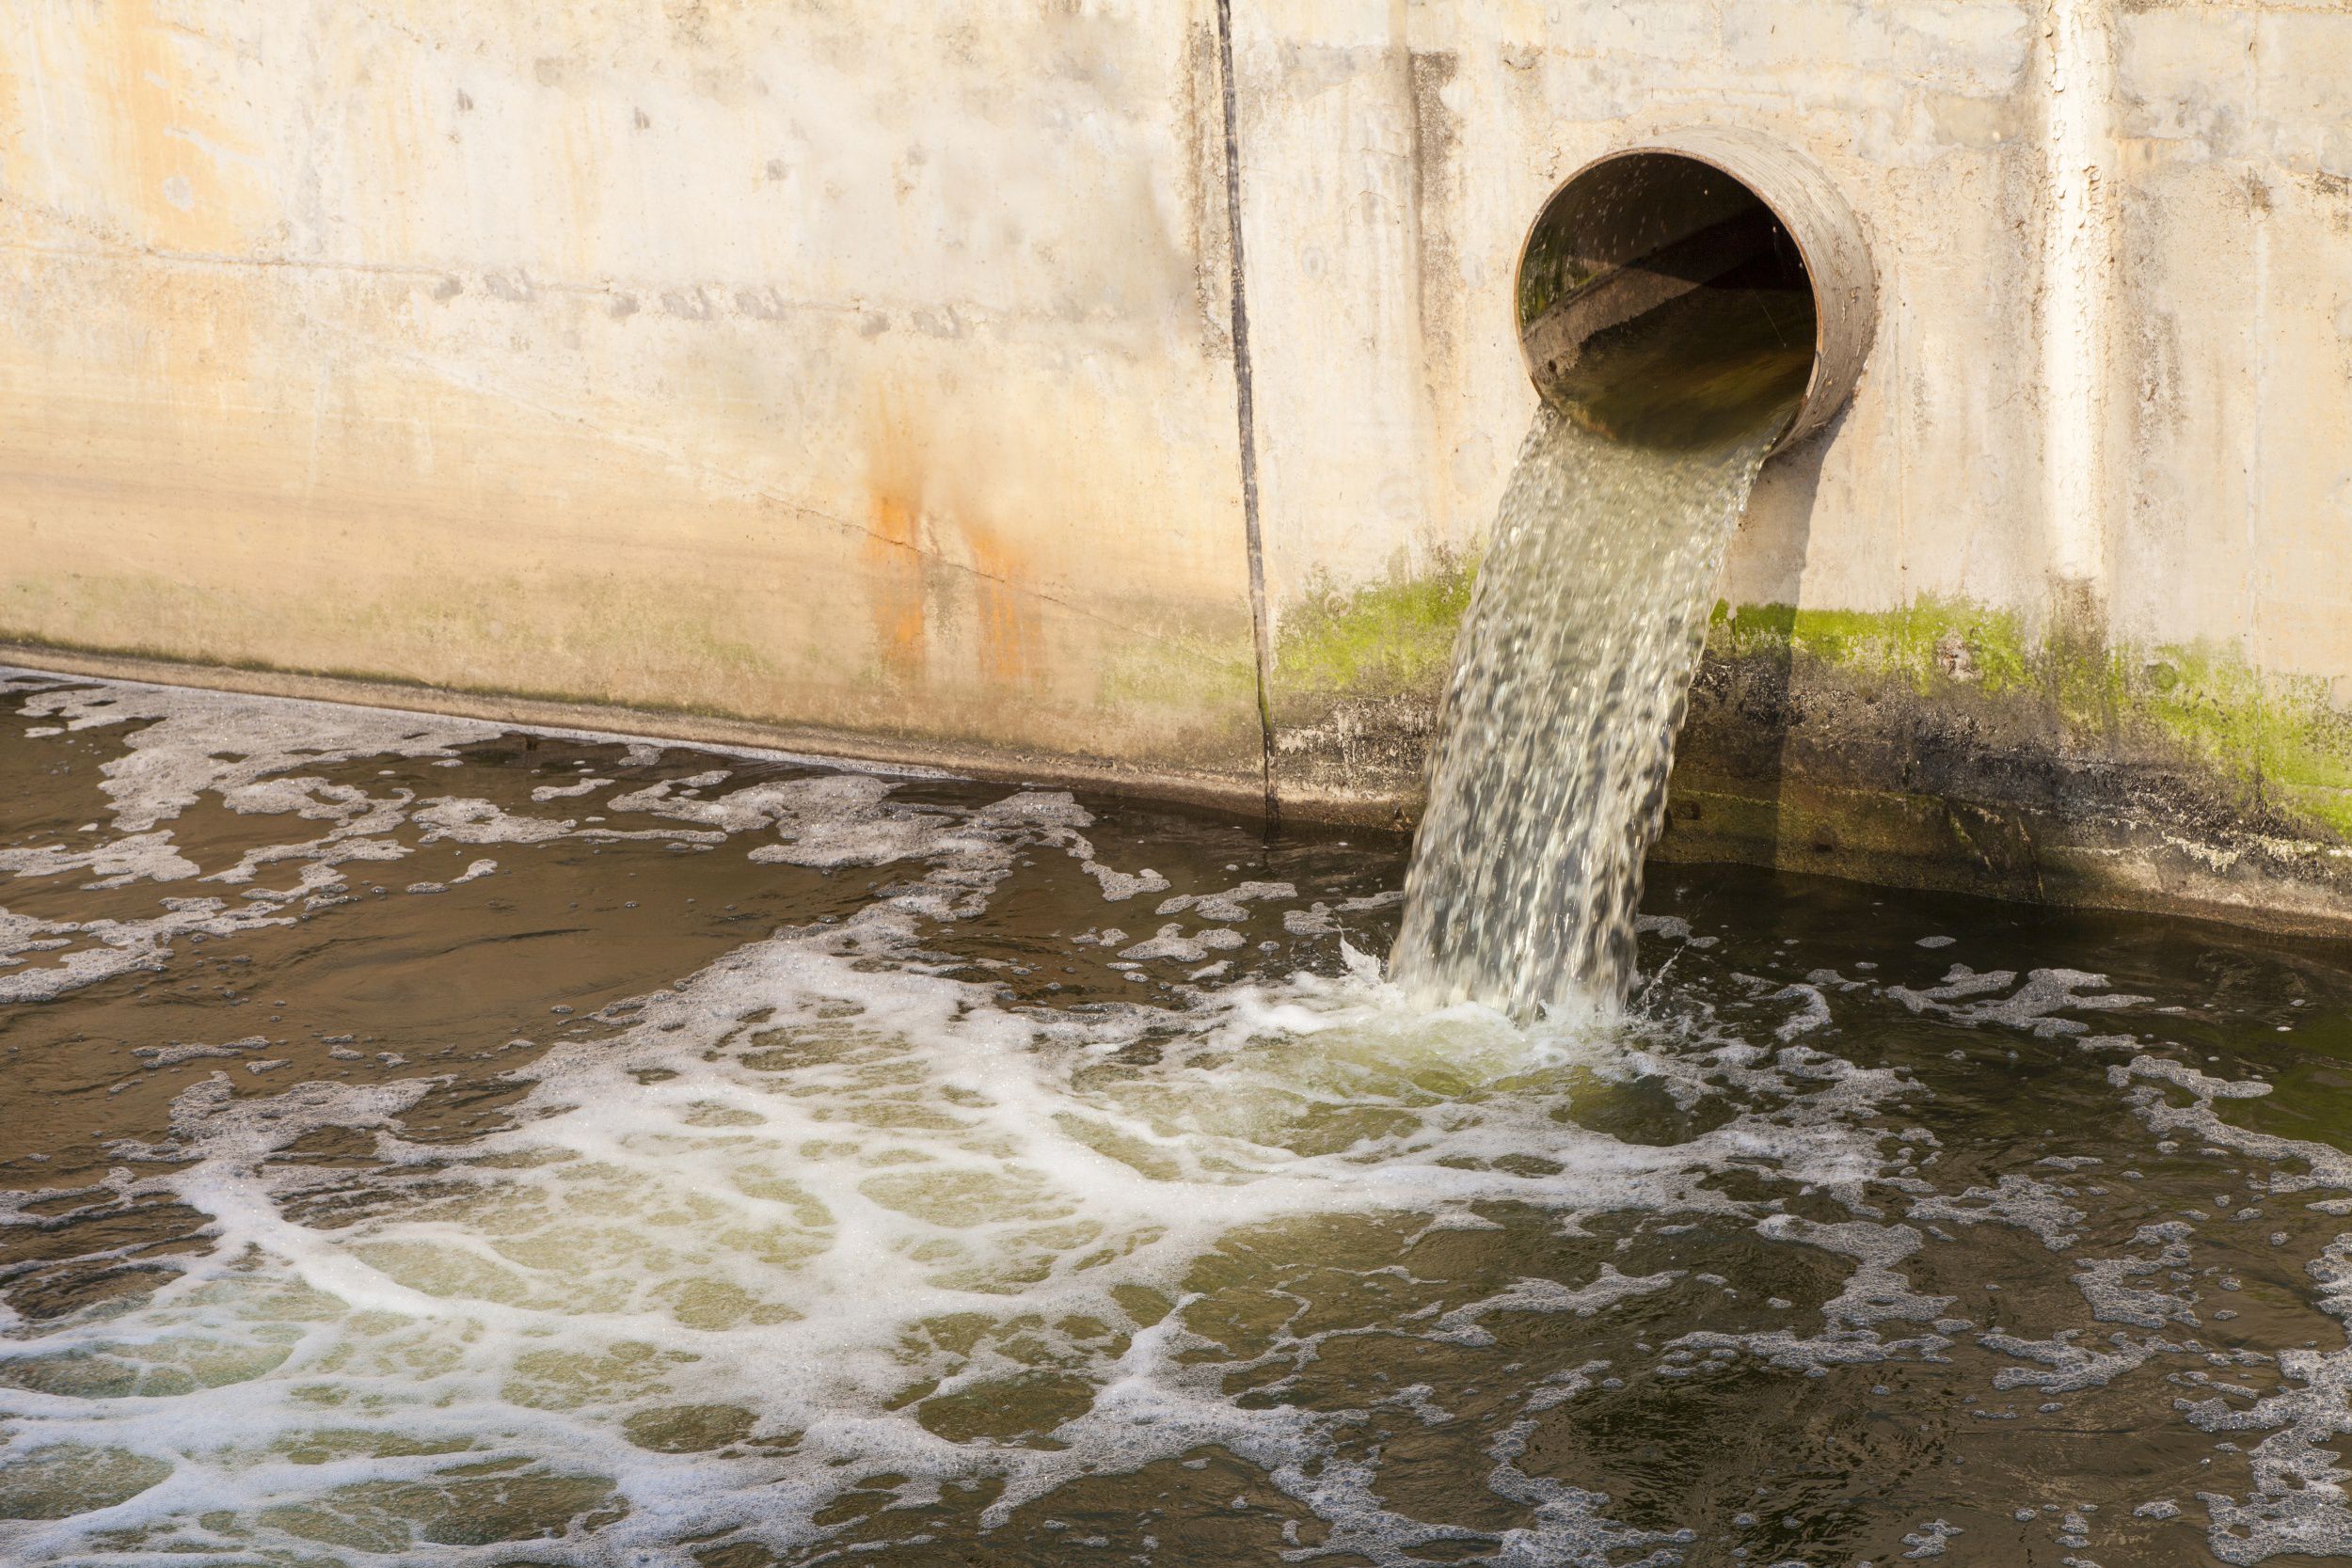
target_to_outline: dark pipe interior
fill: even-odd
[[[1740,438],[1769,425],[1784,431],[1802,399],[1815,360],[1816,318],[1813,290],[1798,247],[1778,217],[1741,182],[1699,160],[1663,153],[1634,153],[1599,164],[1569,182],[1549,202],[1530,236],[1518,275],[1518,317],[1529,363],[1541,393],[1589,429],[1614,439],[1653,446],[1697,449]]]

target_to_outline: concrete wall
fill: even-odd
[[[2352,695],[2352,14],[2297,4],[2074,0],[1232,1],[1009,0],[986,6],[712,0],[40,0],[0,12],[0,226],[9,293],[0,340],[0,639],[751,721],[1011,766],[1125,768],[1134,779],[1402,822],[1478,546],[1534,403],[1511,335],[1510,274],[1525,226],[1558,179],[1616,142],[1683,123],[1737,121],[1804,148],[1859,210],[1881,269],[1881,333],[1858,396],[1834,429],[1770,467],[1729,565],[1664,848],[2032,895],[2199,907],[2303,925],[2344,923]],[[1235,312],[1229,174],[1240,185],[1243,311]]]
[[[1235,431],[1220,92],[1207,1],[1118,9],[908,7],[893,29],[867,6],[303,0],[41,0],[0,9],[0,211],[9,294],[0,323],[0,627],[17,638],[279,667],[1246,768],[1258,758]]]

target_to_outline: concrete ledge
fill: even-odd
[[[1241,816],[1263,816],[1265,800],[1259,778],[1157,768],[1104,759],[762,723],[720,716],[509,695],[354,676],[242,666],[221,666],[26,643],[0,642],[0,663],[65,675],[79,675],[459,717],[512,726],[794,752],[823,761],[924,769],[970,779],[1015,784],[1045,784],[1211,808]]]
[[[1702,669],[1671,787],[1666,828],[1651,857],[1661,863],[1744,863],[1884,886],[1954,892],[2029,903],[2201,918],[2282,935],[2352,938],[2352,847],[2232,794],[2213,770],[2170,755],[2132,755],[2110,736],[2102,755],[2070,748],[2051,715],[2001,713],[2000,705],[1920,694],[1818,665],[1716,657]],[[1055,785],[1262,817],[1265,801],[1258,777],[1154,768],[1096,758],[762,723],[726,717],[490,693],[317,673],[219,666],[34,644],[0,643],[0,662],[46,672],[463,717],[508,726],[792,752],[823,761],[919,769],[978,780]],[[1422,710],[1391,736],[1372,725],[1359,739],[1378,760],[1356,790],[1297,779],[1283,785],[1279,806],[1290,820],[1383,832],[1410,832],[1419,811],[1418,764],[1430,716]]]

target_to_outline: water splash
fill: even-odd
[[[1481,1001],[1520,1017],[1613,1006],[1630,984],[1643,857],[1661,822],[1668,773],[1720,562],[1761,464],[1786,423],[1788,403],[1699,446],[1632,444],[1612,440],[1547,404],[1537,414],[1507,489],[1461,641],[1433,768],[1430,799],[1407,878],[1406,916],[1391,963],[1398,984],[1430,1004]]]

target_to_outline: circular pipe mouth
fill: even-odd
[[[1516,296],[1521,351],[1539,393],[1582,426],[1608,438],[1650,447],[1699,449],[1764,437],[1779,451],[1825,426],[1851,394],[1875,330],[1875,285],[1867,246],[1852,213],[1825,174],[1800,154],[1745,131],[1689,130],[1607,153],[1565,180],[1540,210],[1520,253]]]

